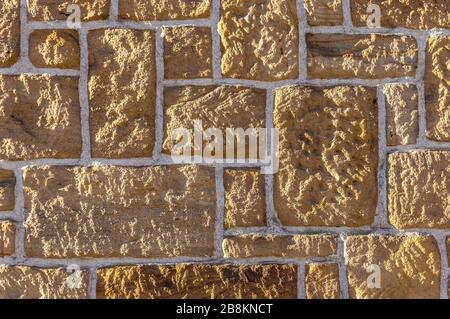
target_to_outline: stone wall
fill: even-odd
[[[368,0],[3,0],[0,4],[0,298],[449,298],[450,232],[450,1],[369,1],[381,7],[380,27],[366,27]],[[173,162],[171,132],[180,127],[193,127],[194,120],[202,120],[203,126],[223,129],[258,127],[278,128],[280,169],[275,175],[263,175],[258,164],[180,164]],[[81,28],[68,29],[66,9],[71,3],[81,7]]]

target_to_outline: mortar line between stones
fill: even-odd
[[[80,29],[79,32],[80,58],[80,74],[78,91],[79,91],[80,114],[81,118],[81,130],[82,146],[81,163],[86,166],[91,160],[91,146],[90,135],[89,112],[88,71],[89,66],[88,45],[88,31]]]
[[[22,174],[23,176],[22,168],[18,166],[14,171],[16,182],[14,191],[15,199],[15,210],[17,221],[15,224],[16,228],[15,247],[15,254],[18,262],[22,261],[24,260],[25,252],[24,244],[25,240],[25,233],[24,229],[25,215],[24,201],[23,180]]]
[[[164,82],[164,51],[163,30],[164,29],[160,28],[155,31],[155,36],[156,48],[155,52],[156,80],[156,87],[155,110],[155,129],[154,134],[155,138],[152,159],[158,161],[161,156],[163,140],[164,130],[164,89],[163,80]]]
[[[338,265],[339,271],[340,293],[340,298],[343,299],[349,299],[348,283],[347,278],[347,271],[345,263],[345,239],[344,234],[340,234],[338,238],[338,254],[339,258]]]
[[[220,0],[212,0],[211,17],[211,23],[210,28],[211,26],[212,42],[212,56],[213,78],[214,80],[218,80],[222,78],[221,69],[220,62],[221,64],[221,47],[219,30],[220,12]]]
[[[306,299],[305,282],[306,274],[305,270],[306,270],[305,264],[307,263],[303,260],[296,264],[297,266],[297,299]]]
[[[297,0],[296,2],[298,21],[298,34],[299,40],[298,38],[299,43],[298,47],[299,71],[299,81],[307,81],[307,50],[306,39],[307,21],[307,17],[306,13],[304,0]]]
[[[387,168],[386,139],[386,108],[385,97],[383,92],[384,86],[380,85],[377,89],[378,120],[378,170],[377,168],[378,176],[378,195],[375,222],[375,227],[381,228],[389,226],[387,212],[387,176],[386,172]]]
[[[437,234],[439,235],[434,235],[434,237],[437,242],[441,261],[440,263],[441,265],[440,291],[440,298],[443,299],[447,299],[448,297],[448,292],[447,288],[448,282],[448,263],[446,239],[447,236],[443,234]]]
[[[351,13],[351,9],[350,0],[342,0],[343,20],[344,18],[343,25],[344,32],[348,32],[349,30],[353,28]]]
[[[88,277],[89,275],[88,282],[88,299],[96,299],[96,295],[97,275],[97,267],[95,266],[91,267],[89,267],[88,272]]]
[[[425,94],[424,82],[425,74],[426,52],[426,47],[427,37],[418,37],[417,39],[419,51],[418,61],[417,80],[419,81],[417,85],[418,99],[419,133],[417,143],[420,145],[426,145],[427,141],[426,134],[426,117]]]
[[[223,176],[224,172],[223,168],[217,167],[215,168],[216,198],[216,217],[215,221],[214,242],[214,256],[220,261],[223,257],[223,252],[222,245],[224,237],[224,205],[225,207],[224,200],[224,183]]]
[[[113,22],[117,22],[118,20],[119,2],[119,0],[110,0],[110,4],[109,19],[108,21]]]
[[[279,224],[277,214],[275,210],[274,203],[273,192],[274,174],[269,174],[265,175],[264,174],[265,192],[266,221],[267,228],[273,231],[277,230]],[[269,87],[266,91],[266,106],[265,110],[266,114],[266,128],[270,129],[274,127],[274,90]],[[266,140],[268,149],[272,149],[270,138]]]

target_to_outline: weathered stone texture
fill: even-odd
[[[37,67],[44,68],[78,69],[80,62],[80,49],[78,39],[78,32],[74,30],[36,30],[31,33],[30,38],[29,50],[30,60],[33,65]]]
[[[27,213],[27,219],[25,225],[25,250],[28,257],[66,258],[77,257],[143,257],[212,256],[214,248],[214,235],[216,203],[214,170],[206,167],[190,166],[159,166],[144,168],[133,168],[104,166],[82,167],[44,167],[28,167],[24,173],[25,206]]]
[[[275,178],[274,195],[275,207],[282,224],[289,226],[347,226],[352,227],[370,225],[373,221],[377,200],[378,131],[377,124],[377,109],[376,90],[372,88],[338,86],[340,87],[288,87],[276,90],[275,97],[274,124],[279,129],[280,141],[279,146],[280,168]]]
[[[342,0],[305,0],[305,7],[307,15],[308,23],[311,26],[334,26],[343,25],[343,17]]]
[[[13,171],[8,170],[0,169],[0,211],[12,211],[15,206],[15,185],[16,181],[15,176]]]
[[[316,257],[323,257],[337,255],[337,237],[333,235],[323,235],[246,235],[227,237],[223,240],[223,249],[225,258],[241,258],[264,257],[278,257],[293,258]]]
[[[103,20],[108,18],[109,12],[110,0],[94,0],[96,1],[88,0],[28,0],[28,15],[31,20],[45,21],[66,20],[71,13],[68,13],[68,6],[74,4],[79,6],[81,10],[81,21]]]
[[[81,153],[81,135],[80,112],[77,77],[65,77],[42,75],[22,75],[18,76],[0,75],[0,160],[27,160],[41,158],[78,158]]]
[[[305,270],[306,268],[305,287],[306,295],[307,299],[340,299],[340,293],[339,270],[338,264],[324,264],[315,263],[311,264],[307,264]]]
[[[440,254],[436,243],[432,236],[412,235],[396,236],[384,235],[370,235],[366,236],[351,236],[347,238],[345,245],[345,254],[350,298],[440,298]],[[380,269],[380,288],[368,288],[368,277],[375,272],[367,268],[371,265],[377,265]]]
[[[10,256],[14,254],[15,252],[15,225],[12,223],[8,221],[0,221],[0,256]]]
[[[113,29],[100,29],[89,32],[89,90],[90,120],[92,157],[117,158],[150,157],[154,146],[155,101],[156,89],[155,40],[154,32],[147,30]]]
[[[431,37],[428,42],[426,56],[425,79],[425,98],[426,102],[427,136],[430,140],[450,142],[450,73],[449,68],[450,46],[450,36],[446,37]]]
[[[386,104],[387,122],[387,145],[391,146],[402,145],[415,144],[417,140],[419,128],[418,119],[418,92],[415,85],[405,84],[389,84],[384,86],[383,90]]]
[[[210,28],[206,27],[185,27],[164,28],[164,78],[169,79],[212,78],[212,38]]]
[[[414,77],[416,72],[418,59],[418,53],[417,42],[413,37],[398,35],[371,34],[367,35],[325,34],[306,34],[307,50],[308,77],[325,79],[332,78],[353,78],[372,79],[406,77]]]
[[[163,152],[169,154],[173,151],[179,156],[182,152],[176,152],[174,145],[180,142],[172,137],[177,137],[175,133],[177,129],[185,128],[191,131],[193,136],[194,126],[194,120],[202,120],[203,130],[217,128],[221,130],[221,135],[223,139],[223,154],[226,155],[226,135],[225,133],[227,128],[241,128],[245,130],[249,128],[265,128],[266,90],[231,86],[185,86],[183,87],[167,87],[164,92],[164,122],[165,128],[164,133]],[[214,153],[209,156],[203,155],[210,158],[218,157],[219,154]],[[231,157],[242,158],[237,154],[227,154]],[[204,141],[203,151],[208,144],[214,144]],[[250,142],[246,141],[246,148],[247,150]],[[194,152],[194,147],[191,147],[192,153]],[[247,153],[245,158],[249,157]]]
[[[210,14],[211,0],[191,0],[187,1],[183,0],[121,0],[119,3],[119,18],[125,20],[135,20],[139,21],[154,20],[167,20],[190,19],[208,18]]]
[[[84,271],[79,272],[81,276],[79,281],[69,281],[76,285],[72,288],[67,283],[70,273],[66,272],[64,268],[39,268],[23,266],[14,266],[0,265],[0,299],[78,299],[86,299],[88,296],[88,274]]]
[[[224,222],[225,228],[248,227],[266,226],[266,214],[264,176],[260,173],[260,169],[225,169],[223,178],[224,182],[225,200]]]
[[[367,21],[368,17],[367,8],[369,4],[375,4],[379,6],[381,10],[381,26],[388,28],[397,28],[399,27],[415,29],[450,28],[450,2],[447,0],[435,0],[431,1],[417,0],[373,0],[369,1],[365,0],[351,0],[351,10],[353,25],[358,26],[367,26]]]
[[[97,274],[97,298],[127,298],[132,299],[165,298],[205,298],[255,298],[259,299],[276,298],[287,298],[292,299],[297,297],[297,270],[295,265],[191,265],[177,264],[179,265],[155,266],[127,266],[98,269]]]
[[[20,0],[2,0],[0,3],[0,43],[0,67],[8,67],[15,63],[18,59],[20,54]]]
[[[450,227],[450,199],[449,195],[450,185],[450,152],[430,151],[415,151],[406,153],[393,153],[388,156],[388,210],[390,223],[398,228],[441,228],[446,229]]]
[[[298,23],[295,0],[270,0],[262,2],[258,0],[241,1],[237,0],[221,0],[221,16],[219,27],[222,46],[222,57],[221,66],[222,74],[226,77],[266,81],[274,81],[286,79],[294,79],[298,77]]]

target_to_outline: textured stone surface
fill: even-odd
[[[280,168],[275,178],[274,193],[275,208],[282,224],[289,226],[354,226],[370,225],[373,221],[377,200],[377,170],[378,154],[377,109],[376,90],[372,88],[339,86],[341,87],[286,87],[275,91],[274,124],[279,129],[280,141]]]
[[[15,176],[13,171],[8,170],[0,169],[0,211],[13,211],[15,204],[15,185],[16,181]]]
[[[18,60],[20,53],[20,0],[4,0],[0,2],[0,51],[0,67],[7,67],[12,65]]]
[[[155,47],[154,31],[144,30],[114,29],[101,29],[89,32],[88,38],[89,44],[89,89],[90,121],[92,156],[97,157],[113,158],[150,157],[154,146],[154,128],[156,84]]]
[[[214,248],[214,229],[216,204],[214,170],[210,168],[194,166],[158,166],[146,168],[136,168],[97,166],[87,168],[79,167],[44,167],[28,167],[24,174],[25,207],[27,212],[25,245],[26,255],[32,257],[64,258],[77,257],[163,257],[186,256],[211,256]]]
[[[88,0],[28,0],[28,15],[31,20],[45,21],[66,20],[71,13],[67,14],[68,6],[72,4],[79,5],[81,10],[81,21],[103,20],[108,18],[109,12],[110,0],[94,0],[96,1]]]
[[[308,77],[313,78],[354,78],[371,79],[405,77],[414,77],[416,72],[418,57],[418,52],[416,40],[412,37],[399,35],[384,35],[380,34],[360,35],[332,34],[306,34],[307,50]]]
[[[450,152],[428,151],[415,151],[407,153],[394,153],[389,155],[388,160],[388,205],[389,219],[391,224],[398,228],[441,228],[448,229],[450,226],[450,199],[449,195],[450,185]]]
[[[203,130],[211,128],[218,128],[221,130],[223,139],[223,152],[226,156],[226,140],[225,133],[227,128],[241,128],[245,130],[249,128],[265,128],[266,90],[231,86],[185,86],[183,87],[167,87],[164,92],[164,122],[165,128],[164,132],[163,153],[172,154],[173,146],[179,141],[172,138],[175,130],[181,128],[185,128],[192,131],[192,136],[194,128],[194,120],[202,120]],[[203,150],[208,143],[205,140]],[[246,141],[247,148],[250,144]]]
[[[152,20],[163,20],[186,19],[196,19],[209,17],[210,13],[211,0],[191,0],[187,1],[183,0],[120,0],[119,5],[119,18],[125,20],[135,20],[139,21]]]
[[[297,297],[297,270],[295,265],[180,265],[155,266],[128,266],[98,269],[97,274],[97,298],[103,298],[221,298],[287,298],[291,299]]]
[[[391,146],[402,145],[415,144],[417,140],[419,127],[418,120],[418,93],[415,85],[405,84],[389,84],[384,86],[383,90],[386,104],[387,124],[387,145]]]
[[[430,37],[427,47],[425,75],[425,98],[426,102],[427,138],[438,141],[445,141],[450,142],[450,75],[449,67],[450,45],[450,36],[446,37]]]
[[[222,48],[222,57],[221,66],[222,74],[226,77],[267,81],[273,81],[287,79],[294,79],[298,77],[298,23],[295,0],[270,0],[266,1],[254,0],[243,1],[237,0],[221,0],[221,16],[219,26]]]
[[[347,238],[345,245],[345,254],[350,298],[440,298],[440,257],[437,245],[433,237],[418,235],[392,236],[387,235],[383,236],[368,235],[370,236],[351,236]],[[370,265],[377,265],[380,269],[380,288],[368,288],[367,280],[370,275],[375,272],[367,269]]]
[[[305,7],[307,15],[308,23],[311,26],[332,26],[343,25],[343,19],[342,0],[305,0]]]
[[[78,41],[78,32],[74,30],[36,30],[31,33],[29,47],[30,61],[34,66],[43,68],[48,67],[52,68],[73,69],[79,68],[80,58],[80,49]]]
[[[88,296],[88,274],[82,270],[80,280],[75,282],[76,286],[72,288],[66,283],[70,274],[64,268],[39,268],[23,266],[14,266],[0,265],[0,299],[86,299]]]
[[[43,75],[22,75],[18,76],[0,75],[0,160],[26,160],[40,158],[78,158],[81,153],[81,135],[80,112],[77,77],[63,77]]]
[[[10,256],[14,254],[15,250],[15,225],[12,223],[8,221],[0,221],[0,256]]]
[[[187,27],[164,28],[164,78],[169,79],[207,78],[212,77],[212,41],[210,28],[206,27]]]
[[[307,299],[339,299],[340,295],[339,269],[338,264],[322,264],[315,263],[311,264],[307,264],[305,268],[306,271],[305,284],[306,295]]]
[[[225,228],[251,227],[266,226],[266,215],[264,175],[260,174],[260,169],[231,169],[225,169],[223,178],[224,182],[225,201],[224,220]]]
[[[368,17],[367,8],[370,3],[380,6],[381,12],[381,27],[392,28],[401,27],[415,29],[450,28],[450,2],[447,0],[435,0],[431,1],[417,0],[371,0],[370,2],[366,0],[351,0],[352,21],[354,26],[366,26]]]
[[[223,241],[223,245],[224,257],[229,258],[269,257],[301,258],[308,257],[322,257],[331,256],[337,254],[337,237],[332,235],[288,235],[284,236],[270,235],[242,235],[240,236],[226,237]]]

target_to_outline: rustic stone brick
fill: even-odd
[[[279,150],[280,168],[275,178],[274,193],[275,208],[282,224],[289,226],[347,226],[352,227],[370,225],[373,221],[377,200],[378,131],[377,124],[377,109],[376,90],[372,88],[339,86],[335,87],[286,87],[275,91],[274,123],[280,134]]]
[[[192,0],[188,1],[182,0],[121,0],[119,3],[119,18],[125,20],[135,20],[139,21],[154,20],[168,20],[191,19],[208,18],[210,14],[211,0]]]
[[[93,157],[115,158],[150,157],[154,146],[155,100],[156,90],[155,41],[154,31],[145,30],[115,29],[100,29],[89,32],[88,38],[89,44],[89,92],[91,143]]]
[[[351,236],[347,238],[345,245],[345,254],[350,298],[440,298],[440,254],[436,243],[432,236],[412,235],[397,236],[385,235],[370,235],[366,236]],[[376,264],[380,270],[380,288],[368,288],[368,277],[371,284],[369,276],[376,273],[368,267]]]
[[[0,160],[27,160],[41,158],[75,158],[81,155],[81,135],[80,112],[77,77],[65,77],[42,75],[22,75],[18,76],[0,75]]]
[[[78,69],[80,62],[80,50],[78,36],[78,32],[74,30],[36,30],[31,33],[30,38],[29,50],[30,60],[33,65],[37,67],[44,68],[48,67],[51,68]]]
[[[15,176],[13,171],[8,170],[0,169],[0,211],[12,211],[15,206],[15,185],[16,181]]]
[[[212,40],[210,27],[189,27],[184,27],[164,28],[164,75],[166,79],[179,79],[202,78],[208,78],[212,77]]]
[[[74,281],[75,286],[72,288],[67,284],[70,274],[64,268],[41,268],[22,266],[14,266],[0,265],[0,299],[78,299],[84,299],[88,298],[88,275],[85,271],[81,271],[81,276],[80,281]]]
[[[417,68],[418,56],[417,42],[413,37],[398,35],[393,35],[373,34],[367,35],[325,34],[306,34],[307,49],[308,77],[313,78],[354,78],[371,79],[405,77],[414,77]]]
[[[450,28],[450,4],[448,0],[435,0],[431,1],[415,0],[407,0],[401,1],[391,0],[387,1],[383,0],[351,0],[351,10],[353,25],[358,26],[367,26],[368,15],[367,10],[368,5],[372,3],[380,6],[381,12],[381,26],[388,28],[397,28],[399,27],[415,29]]]
[[[28,167],[24,173],[25,208],[28,216],[25,225],[25,250],[28,257],[66,258],[77,257],[144,257],[209,256],[213,255],[216,202],[214,172],[211,168],[195,166],[159,166],[144,168],[136,168],[101,166],[85,167],[45,167]]]
[[[18,60],[20,53],[20,0],[4,0],[0,2],[0,17],[1,15],[0,24],[0,67],[8,67],[14,64]]]
[[[332,26],[343,25],[343,17],[342,0],[305,0],[305,7],[307,15],[308,24],[311,26]]]
[[[123,266],[99,269],[97,273],[97,298],[122,298],[137,299],[160,298],[200,298],[204,299],[209,298],[256,298],[260,299],[275,298],[287,298],[292,299],[297,297],[297,270],[295,265],[190,265],[180,264],[172,265]]]
[[[266,226],[265,184],[264,177],[260,172],[260,169],[232,169],[225,169],[223,178],[224,182],[225,200],[224,222],[225,228],[251,227]]]
[[[295,0],[270,0],[263,2],[256,0],[241,1],[237,0],[221,0],[221,16],[219,27],[222,46],[222,59],[221,66],[222,74],[226,77],[266,81],[274,81],[286,79],[294,79],[298,77],[298,23]]]
[[[8,221],[0,221],[0,256],[10,256],[14,254],[15,252],[15,225],[12,223]]]
[[[449,65],[448,67],[450,52],[450,36],[446,37],[431,37],[428,42],[426,57],[425,80],[426,120],[427,118],[427,137],[433,140],[450,142],[450,84]]]
[[[81,21],[106,20],[109,15],[110,0],[94,0],[96,1],[88,0],[28,0],[28,15],[31,20],[44,21],[49,21],[66,20],[68,17],[67,10],[69,5],[74,4],[79,5],[81,10]]]
[[[165,129],[164,133],[163,152],[169,154],[173,151],[180,156],[173,147],[178,140],[173,139],[174,133],[176,129],[185,128],[193,132],[194,126],[194,120],[202,120],[203,130],[210,128],[217,128],[221,130],[223,139],[223,149],[224,157],[226,154],[226,138],[225,133],[227,128],[241,128],[245,130],[249,128],[265,128],[266,90],[241,87],[229,86],[185,86],[183,87],[169,87],[165,89],[164,94]],[[213,154],[208,158],[212,158],[217,155]],[[247,139],[246,146],[248,148],[249,143]],[[204,142],[204,149],[208,143]],[[245,157],[248,158],[248,151]],[[192,153],[194,149],[192,146]]]
[[[270,235],[243,235],[230,237],[226,237],[223,241],[223,249],[225,258],[242,258],[265,257],[305,258],[306,257],[323,257],[337,255],[337,237],[333,235],[327,235],[322,235]]]
[[[417,141],[419,127],[418,120],[418,93],[415,85],[405,84],[389,84],[384,86],[383,90],[386,102],[387,124],[387,145],[391,146],[402,145],[415,144]]]
[[[326,264],[314,263],[312,264],[306,264],[306,270],[305,285],[306,295],[307,299],[339,299],[340,295],[339,269],[338,264]]]
[[[441,228],[446,229],[450,227],[450,204],[449,200],[450,178],[450,152],[430,151],[413,151],[415,152],[389,154],[388,159],[388,210],[390,223],[397,228]]]

